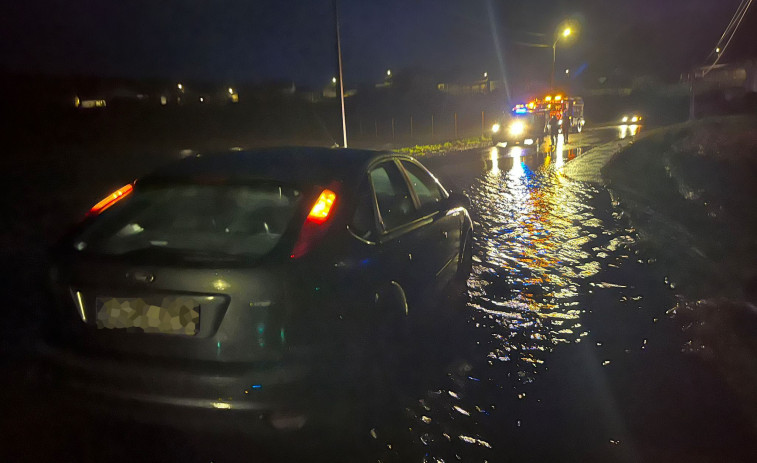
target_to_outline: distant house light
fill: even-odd
[[[167,97],[162,95],[161,94],[160,101],[161,105],[165,106],[167,103]]]
[[[82,109],[102,108],[106,107],[106,101],[103,99],[95,99],[91,100],[80,100],[78,107]]]

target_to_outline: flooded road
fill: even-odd
[[[426,337],[419,337],[412,362],[398,374],[408,382],[400,397],[385,406],[391,418],[371,421],[356,433],[361,437],[342,448],[327,443],[334,437],[286,435],[273,439],[219,431],[186,432],[134,423],[99,423],[71,420],[36,397],[11,411],[19,415],[5,439],[14,444],[15,461],[77,460],[82,461],[323,461],[443,462],[558,461],[753,461],[757,451],[757,418],[723,370],[729,359],[696,355],[704,347],[688,328],[697,322],[673,317],[670,310],[685,302],[653,255],[646,255],[638,235],[605,188],[567,179],[561,170],[592,146],[630,135],[618,126],[583,133],[555,150],[512,147],[497,147],[423,160],[447,185],[470,195],[475,226],[473,271],[463,300],[449,298],[441,309],[455,311],[450,326],[430,327]]]
[[[408,417],[402,428],[376,429],[377,440],[393,448],[382,453],[383,461],[575,461],[748,461],[756,450],[754,422],[714,366],[686,353],[687,338],[678,322],[665,313],[677,304],[677,295],[652,257],[641,254],[636,234],[603,188],[565,179],[560,168],[577,155],[576,151],[541,152],[516,148],[486,149],[458,159],[427,162],[443,178],[452,179],[471,196],[476,231],[474,269],[468,283],[468,301],[459,322],[465,326],[455,339],[454,359],[425,392],[404,403]]]

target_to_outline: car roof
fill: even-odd
[[[381,158],[402,156],[395,153],[378,151],[354,149],[339,149],[319,147],[281,147],[198,155],[167,165],[139,182],[205,182],[269,180],[295,185],[325,185],[334,181],[345,182],[352,180],[358,180],[368,164]]]

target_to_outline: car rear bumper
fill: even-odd
[[[225,365],[205,362],[197,365],[162,362],[132,362],[116,357],[96,357],[49,345],[39,347],[38,369],[42,382],[83,412],[120,419],[184,427],[231,426],[259,430],[299,429],[309,421],[329,413],[321,407],[329,401],[324,398],[335,393],[334,388],[327,385],[326,375],[318,374],[324,367],[318,368],[304,360],[296,361]]]

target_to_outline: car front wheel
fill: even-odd
[[[456,279],[458,282],[465,283],[472,270],[472,247],[473,245],[472,234],[468,232],[462,242],[461,247],[460,256],[458,262],[458,267],[456,275]]]

